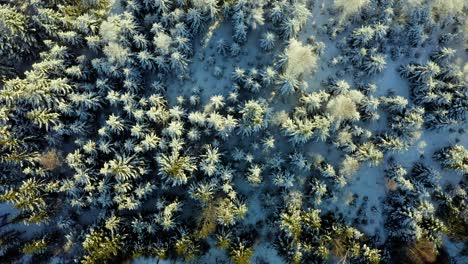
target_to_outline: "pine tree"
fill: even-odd
[[[282,75],[278,81],[278,86],[279,92],[283,95],[290,95],[297,91],[299,89],[300,83],[296,77],[292,75]]]
[[[188,262],[192,261],[196,259],[200,253],[200,249],[198,244],[193,237],[187,234],[182,234],[182,235],[176,242],[174,247],[177,254],[183,257],[184,261]]]
[[[173,153],[169,156],[163,153],[162,153],[155,158],[160,167],[158,174],[165,179],[174,186],[179,185],[186,184],[191,175],[196,169],[195,158],[188,156],[184,156],[176,152],[171,152]]]
[[[245,135],[250,135],[259,131],[267,127],[269,120],[268,111],[266,103],[258,101],[250,100],[245,103],[243,108],[239,112],[242,116],[239,122],[240,128],[240,132]]]
[[[440,65],[443,65],[447,63],[455,56],[456,50],[452,49],[453,48],[442,47],[431,55],[431,59],[435,62]]]
[[[154,63],[155,58],[147,51],[145,49],[137,54],[137,58],[141,65],[143,69],[148,70],[152,70],[156,67]]]
[[[372,55],[365,60],[363,66],[363,70],[369,75],[371,75],[376,74],[381,72],[385,69],[386,63],[385,59],[382,55],[378,54],[376,55]]]
[[[446,147],[439,150],[434,153],[434,159],[440,161],[443,166],[447,168],[453,169],[459,171],[463,173],[468,173],[468,151],[461,145],[456,145],[452,146]]]
[[[236,220],[243,219],[248,210],[247,206],[239,201],[235,200],[234,201],[228,198],[224,198],[219,200],[216,213],[217,222],[223,226],[230,226],[235,224]]]
[[[264,51],[268,52],[272,50],[274,48],[276,40],[276,36],[274,33],[270,32],[265,32],[260,42],[260,46]]]
[[[247,27],[244,22],[240,22],[234,25],[234,33],[233,38],[236,43],[240,44],[244,44],[247,40]]]
[[[58,124],[59,114],[57,113],[52,112],[52,110],[48,109],[35,109],[30,111],[26,114],[27,118],[31,120],[34,124],[38,125],[40,128],[45,127],[48,131],[50,123],[55,125]]]
[[[408,144],[398,137],[394,136],[395,135],[383,134],[385,135],[378,136],[376,140],[377,140],[376,144],[380,148],[384,150],[391,151],[400,152],[404,151],[408,149]]]
[[[174,70],[177,75],[179,75],[184,74],[187,70],[188,63],[186,58],[183,55],[176,51],[171,54],[169,62],[170,64],[171,69]]]
[[[37,239],[39,240],[34,240],[30,242],[23,246],[22,251],[25,254],[37,254],[44,253],[44,252],[47,248],[47,243],[45,239]]]
[[[236,247],[235,247],[231,249],[230,253],[230,257],[234,264],[246,264],[251,263],[250,260],[253,254],[253,250],[251,247],[247,247],[244,243],[240,242],[239,243]]]
[[[103,52],[107,57],[109,63],[113,64],[119,67],[125,67],[129,62],[129,58],[131,58],[129,49],[119,44],[112,42],[111,42],[103,48]]]
[[[85,264],[92,263],[99,263],[103,261],[107,261],[121,252],[122,245],[123,241],[123,237],[120,235],[111,236],[107,236],[104,232],[96,230],[91,230],[91,232],[87,234],[85,239],[83,243],[83,247],[87,254],[86,254],[81,262]]]
[[[182,210],[182,203],[177,200],[169,202],[164,199],[159,199],[157,202],[157,206],[158,212],[153,215],[153,221],[157,224],[161,226],[164,231],[167,231],[176,229],[179,223],[177,222],[178,215],[177,213]]]
[[[308,93],[304,93],[300,99],[300,102],[304,104],[307,108],[308,112],[312,113],[320,108],[321,108],[322,104],[328,99],[330,95],[323,91],[319,91],[321,92]]]
[[[359,146],[354,154],[354,155],[358,160],[363,161],[367,161],[367,160],[371,161],[373,165],[378,165],[383,159],[383,154],[375,145],[370,142],[366,142]]]
[[[40,223],[45,220],[49,217],[47,210],[48,210],[48,198],[47,200],[48,193],[52,193],[57,186],[54,182],[48,184],[43,181],[39,181],[34,178],[30,178],[22,182],[20,188],[7,190],[4,194],[0,195],[0,201],[9,202],[11,203],[18,209],[25,212],[27,216],[24,221],[26,223]]]
[[[219,171],[219,167],[221,155],[221,153],[219,153],[218,148],[214,148],[210,145],[207,145],[205,148],[206,153],[201,156],[202,160],[201,159],[200,165],[201,171],[203,171],[206,175],[211,177],[211,176],[215,175]]]
[[[354,30],[351,35],[349,40],[351,44],[355,47],[367,47],[368,45],[372,40],[374,38],[375,32],[374,28],[373,28],[369,26],[363,26],[359,28]]]
[[[257,185],[261,183],[262,181],[262,175],[261,177],[262,171],[262,167],[256,164],[252,164],[248,169],[248,173],[246,177],[247,180],[253,185]]]
[[[216,45],[216,49],[217,53],[221,55],[226,56],[226,55],[228,51],[229,47],[224,39],[221,39],[217,41]]]
[[[144,163],[133,157],[129,157],[120,155],[117,155],[115,159],[110,160],[109,162],[105,162],[103,168],[101,168],[100,172],[105,175],[115,175],[118,181],[125,181],[129,179],[134,179],[140,177],[143,166]]]
[[[111,114],[106,122],[106,126],[108,127],[110,131],[116,133],[120,133],[125,129],[125,125],[123,119],[117,115]]]
[[[11,64],[12,60],[22,61],[22,56],[28,55],[32,55],[34,50],[38,44],[30,26],[27,17],[22,10],[17,10],[17,8],[7,4],[0,4],[0,29],[3,33],[0,37],[0,54],[2,54],[2,58],[0,60],[0,67],[15,66]]]
[[[191,198],[198,200],[204,204],[208,204],[212,199],[214,194],[216,185],[214,183],[210,182],[199,182],[195,184],[190,185],[189,192]]]
[[[221,249],[228,249],[231,243],[232,238],[232,234],[229,232],[223,229],[221,229],[221,231],[216,236],[216,242],[217,246]]]
[[[199,32],[201,28],[203,22],[203,18],[199,8],[189,8],[187,12],[186,19],[188,23],[193,34],[195,34]]]
[[[360,101],[359,105],[359,109],[363,119],[366,120],[375,120],[379,119],[378,108],[380,104],[380,101],[376,98],[372,96],[368,96],[370,97],[365,97]]]
[[[276,82],[277,74],[273,67],[267,67],[261,74],[262,84],[265,86],[269,86],[275,83]]]
[[[391,96],[387,97],[382,97],[380,98],[382,102],[382,103],[388,112],[396,114],[397,113],[403,113],[408,104],[408,102],[404,97],[398,96]]]

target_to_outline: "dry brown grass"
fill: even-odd
[[[333,255],[341,259],[341,258],[345,258],[347,254],[347,250],[346,248],[344,239],[340,237],[336,237],[332,239],[331,250],[332,255]]]
[[[447,228],[447,233],[450,237],[456,241],[466,241],[468,238],[468,226],[464,220],[468,218],[468,210],[464,210],[460,212],[456,210],[449,210],[444,216],[445,221]]]
[[[398,183],[394,180],[391,179],[386,182],[386,186],[388,190],[394,192],[392,191],[396,191],[398,187]]]
[[[433,242],[424,239],[415,242],[402,248],[396,252],[398,256],[397,257],[398,261],[394,263],[420,264],[427,264],[436,263],[437,257],[437,251],[435,246]]]
[[[56,168],[61,166],[63,162],[62,159],[61,155],[55,149],[51,149],[44,153],[40,156],[40,162],[46,170],[53,170]]]
[[[198,220],[199,230],[197,234],[197,237],[202,238],[206,238],[216,230],[217,223],[216,222],[216,209],[217,211],[216,201],[209,203],[203,210]]]

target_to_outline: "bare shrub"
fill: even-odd
[[[46,170],[53,170],[56,168],[61,166],[63,161],[61,155],[54,149],[53,149],[43,153],[40,157],[40,162]]]

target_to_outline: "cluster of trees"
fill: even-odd
[[[388,191],[385,206],[386,219],[385,226],[389,235],[387,247],[389,251],[399,255],[398,260],[405,262],[418,262],[423,261],[442,262],[445,254],[442,242],[442,235],[448,235],[451,239],[459,240],[466,229],[466,222],[462,217],[466,199],[466,192],[457,190],[465,185],[466,179],[462,179],[456,188],[449,184],[443,189],[439,182],[441,176],[439,172],[421,161],[414,163],[409,171],[392,161],[385,171]]]
[[[79,47],[84,45],[85,38],[94,36],[101,21],[106,13],[102,11],[107,9],[110,1],[104,0],[90,1],[86,0],[74,1],[58,1],[52,0],[23,3],[18,3],[17,1],[7,0],[1,2],[0,9],[0,29],[3,33],[0,37],[0,75],[12,77],[24,70],[24,63],[29,63],[38,58],[39,52],[44,51],[48,49],[46,41],[52,40],[68,46]]]
[[[397,242],[413,242],[424,239],[440,244],[442,232],[444,228],[443,223],[435,216],[435,207],[428,192],[437,186],[438,172],[422,163],[418,162],[413,165],[409,174],[403,167],[393,163],[389,165],[385,172],[385,176],[388,182],[389,192],[386,202],[387,219],[385,224],[388,229],[389,237]]]
[[[2,179],[3,190],[8,192],[2,198],[8,201],[14,201],[17,207],[29,210],[27,214],[32,222],[39,222],[47,217],[50,207],[54,205],[48,202],[49,192],[55,193],[58,182],[58,178],[54,171],[55,167],[60,164],[56,149],[61,148],[64,138],[76,135],[86,136],[88,132],[85,127],[90,124],[100,106],[100,94],[91,83],[86,82],[85,66],[87,61],[86,57],[76,54],[73,48],[78,48],[59,36],[51,36],[50,40],[42,39],[45,50],[39,53],[39,61],[33,64],[31,69],[23,73],[24,77],[17,77],[9,79],[3,82],[0,92],[1,110],[1,141],[0,166],[6,174]],[[95,3],[86,8],[79,2],[76,6],[67,6],[61,12],[69,12],[74,15],[66,16],[64,23],[72,27],[72,18],[94,14],[98,12],[104,3]],[[91,20],[86,20],[90,23],[81,25],[82,31],[73,27],[77,37],[93,34],[93,25]],[[40,10],[50,15],[59,16],[59,11],[47,7],[53,3],[44,2],[42,6],[33,6],[29,8]],[[42,19],[54,21],[52,17],[41,14]],[[63,26],[59,30],[65,30],[68,26]],[[53,34],[59,33],[58,28]]]
[[[443,167],[455,170],[463,174],[468,173],[468,150],[463,147],[465,146],[459,145],[455,145],[453,146],[448,146],[443,148],[439,150],[434,153],[434,159],[440,162]]]
[[[273,30],[284,40],[288,40],[297,36],[299,32],[306,23],[309,17],[310,13],[309,6],[311,2],[306,0],[290,1],[286,1],[281,0],[277,1],[271,1],[270,5],[266,5],[268,12],[265,17],[267,21],[271,25]]]
[[[344,66],[344,72],[351,73],[360,78],[373,76],[384,71],[387,63],[387,57],[385,54],[387,48],[386,43],[388,39],[389,30],[391,26],[390,20],[386,19],[381,19],[361,26],[353,30],[349,35],[339,42],[338,46],[341,51],[340,55],[332,59],[331,64],[336,66],[337,65]]]
[[[415,104],[423,108],[425,111],[424,117],[426,126],[431,129],[435,129],[458,124],[466,120],[466,112],[468,108],[467,98],[468,90],[467,84],[459,65],[454,63],[454,59],[456,52],[454,49],[443,47],[432,54],[429,61],[423,64],[412,63],[401,66],[400,71],[401,76],[409,81],[410,84],[411,98]]]
[[[284,207],[279,213],[277,221],[280,229],[275,243],[277,249],[280,254],[284,256],[288,263],[298,263],[311,262],[324,263],[328,260],[333,260],[338,262],[365,263],[380,263],[381,257],[380,250],[368,246],[371,241],[367,238],[357,229],[343,224],[331,214],[322,215],[319,209],[307,208],[305,200],[300,192],[296,191],[292,191],[286,194],[287,198]]]
[[[1,135],[0,144],[0,169],[3,173],[1,178],[0,201],[11,203],[19,213],[5,213],[2,226],[1,259],[7,262],[20,258],[24,255],[50,256],[52,249],[60,244],[55,228],[57,215],[61,214],[65,208],[58,198],[61,184],[61,150],[66,139],[78,135],[85,137],[89,131],[85,128],[91,124],[96,111],[101,105],[99,94],[92,83],[86,82],[88,58],[80,54],[79,49],[84,46],[85,38],[95,36],[108,7],[108,1],[36,1],[20,3],[16,1],[2,1],[0,16],[0,26],[2,33],[0,37],[0,75],[2,80],[0,86],[1,117],[0,124]],[[47,235],[39,233],[24,235],[13,226],[18,223],[33,224],[50,226],[51,232]]]
[[[466,233],[467,235],[468,226],[466,222],[465,214],[467,207],[466,203],[468,198],[466,192],[466,176],[457,184],[449,184],[443,188],[437,188],[435,191],[435,200],[440,204],[437,208],[436,215],[443,221],[446,228],[446,233],[448,236],[456,241],[463,241],[467,239]]]
[[[56,262],[109,263],[126,258],[153,257],[191,262],[215,246],[225,251],[233,263],[249,264],[256,244],[269,232],[274,236],[278,252],[289,263],[339,261],[357,263],[380,263],[384,253],[373,246],[374,242],[335,214],[318,209],[324,200],[334,198],[365,161],[377,166],[388,152],[405,150],[419,135],[422,124],[446,116],[462,122],[466,107],[464,78],[450,64],[455,51],[445,48],[434,54],[427,65],[412,64],[402,68],[402,75],[410,80],[417,106],[409,106],[405,98],[391,94],[380,97],[373,95],[377,88],[374,84],[353,84],[340,77],[330,78],[322,83],[320,89],[309,89],[307,79],[316,69],[325,44],[312,38],[305,42],[300,40],[299,32],[306,24],[313,6],[312,1],[220,0],[128,0],[111,6],[107,0],[52,0],[21,3],[0,0],[0,74],[0,201],[10,203],[19,213],[0,215],[0,261],[13,262],[29,257],[32,262]],[[464,230],[465,195],[459,191],[442,191],[436,188],[434,171],[418,162],[408,177],[403,168],[392,165],[386,176],[397,186],[388,199],[390,236],[394,240],[415,243],[424,238],[438,246],[444,225]],[[219,40],[215,47],[217,54],[237,56],[246,42],[248,31],[264,25],[267,30],[260,40],[260,48],[266,52],[282,50],[272,64],[246,70],[237,66],[232,74],[233,88],[228,95],[215,95],[202,103],[202,91],[196,87],[189,96],[180,95],[170,105],[166,82],[174,77],[183,80],[190,79],[189,63],[195,52],[194,41],[222,19],[233,22],[233,42]],[[376,75],[386,69],[385,42],[390,33],[391,11],[381,12],[392,1],[336,1],[332,5],[344,16],[373,16],[369,23],[352,31],[339,46],[341,55],[332,60],[360,77]],[[467,173],[466,150],[460,145],[439,150],[434,156],[445,167]],[[340,165],[319,155],[311,156],[305,147],[314,140],[332,145],[343,154]],[[437,189],[437,198],[455,220],[441,217],[424,196],[431,189]],[[365,126],[378,119],[381,108],[387,111],[389,131],[375,134]],[[274,112],[275,93],[297,101],[290,112]],[[255,223],[247,221],[256,212],[251,193],[257,192],[268,217]],[[25,236],[13,226],[18,223],[35,224],[44,231]],[[414,13],[411,19],[427,26],[426,15]],[[293,144],[283,149],[276,146],[284,143],[284,136]],[[215,57],[206,58],[206,64],[215,65]],[[222,69],[215,67],[215,76],[221,77]],[[262,98],[267,92],[273,92],[271,99]]]

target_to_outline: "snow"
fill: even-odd
[[[330,210],[343,214],[344,217],[348,224],[352,224],[353,219],[357,216],[357,211],[364,201],[364,197],[369,198],[363,215],[367,216],[368,224],[359,224],[359,229],[369,236],[379,235],[379,241],[384,242],[386,237],[383,228],[384,220],[382,204],[387,192],[383,175],[383,168],[376,166],[365,165],[356,173],[353,180],[340,192],[334,197],[334,202],[329,205]],[[350,206],[350,197],[356,193],[358,196],[354,206]],[[376,208],[376,210],[372,210],[372,206]]]
[[[259,29],[248,33],[248,40],[239,56],[233,57],[228,54],[224,56],[218,55],[215,48],[217,41],[223,39],[230,43],[232,42],[231,31],[232,26],[230,21],[224,21],[212,29],[211,33],[206,33],[206,36],[198,37],[194,40],[195,45],[194,50],[194,56],[189,66],[189,70],[191,79],[186,81],[180,81],[174,78],[170,78],[167,82],[168,88],[168,96],[170,103],[174,104],[177,96],[183,95],[189,97],[193,91],[193,88],[200,88],[202,92],[201,105],[207,102],[211,96],[218,95],[222,95],[226,96],[232,89],[231,75],[236,67],[247,69],[254,67],[261,71],[263,65],[267,65],[271,62],[272,58],[267,56],[256,56],[261,52],[259,47],[260,39],[263,30]],[[213,75],[215,66],[220,67],[223,73],[221,78],[217,78]],[[212,66],[207,63],[207,59],[211,57],[215,58],[215,62]],[[200,54],[203,54],[204,59],[200,61]]]
[[[30,238],[34,237],[34,235],[44,231],[46,224],[24,224],[20,222],[21,223],[16,223],[10,224],[4,227],[0,227],[0,231],[17,230],[21,232],[22,232],[21,236],[26,239],[30,239]],[[9,214],[8,220],[9,219],[10,219],[20,212],[11,205],[12,204],[6,203],[0,203],[0,216],[4,215],[5,214]]]
[[[466,244],[462,241],[455,242],[450,240],[447,236],[442,237],[444,247],[450,256],[455,258],[457,264],[458,263],[467,263],[468,261],[468,257],[467,255],[462,253],[462,252],[465,246],[466,248]]]
[[[275,264],[284,263],[284,260],[279,256],[278,255],[276,251],[272,246],[271,244],[263,243],[259,244],[255,248],[254,254],[251,259],[251,263],[260,264]]]
[[[383,203],[388,193],[384,173],[385,165],[391,156],[396,162],[406,168],[410,168],[414,162],[421,160],[437,169],[441,174],[440,185],[457,184],[464,175],[443,168],[432,160],[432,154],[444,146],[460,144],[468,148],[468,134],[460,132],[461,128],[468,129],[466,123],[452,129],[430,130],[423,129],[419,138],[406,151],[397,153],[386,153],[384,160],[380,165],[374,166],[364,162],[360,168],[348,181],[347,185],[334,192],[334,196],[326,200],[320,206],[322,213],[331,212],[342,216],[345,223],[356,227],[370,237],[375,237],[378,245],[383,245],[387,236],[384,226],[385,216],[383,212]],[[236,57],[219,55],[216,51],[216,44],[221,38],[232,43],[232,21],[217,21],[204,35],[195,38],[194,56],[189,66],[189,80],[180,80],[175,77],[166,78],[167,94],[170,105],[175,105],[177,97],[183,95],[187,100],[195,88],[201,89],[201,107],[213,96],[219,95],[227,96],[233,89],[231,74],[237,66],[246,70],[255,67],[259,70],[272,64],[275,55],[282,51],[286,44],[278,40],[273,51],[266,53],[260,49],[260,38],[269,28],[262,26],[249,31],[247,40],[240,55]],[[315,4],[307,23],[297,38],[302,43],[307,43],[308,37],[314,36],[316,41],[325,42],[324,52],[318,59],[315,72],[305,78],[309,92],[323,90],[321,82],[331,76],[335,76],[338,69],[329,64],[330,60],[340,54],[336,44],[345,34],[339,35],[336,39],[332,39],[321,31],[322,27],[332,17],[324,7],[330,5],[331,1],[319,0]],[[409,87],[407,81],[399,76],[397,69],[400,65],[415,61],[424,63],[435,46],[434,44],[419,51],[418,59],[403,58],[393,61],[388,56],[385,70],[367,81],[376,84],[378,88],[374,96],[387,96],[390,91],[409,100]],[[265,188],[251,186],[243,179],[244,175],[238,175],[233,182],[238,192],[246,197],[248,209],[246,217],[242,223],[246,225],[254,225],[267,222],[268,212],[260,200],[261,193]],[[337,169],[344,157],[344,153],[327,143],[309,141],[299,148],[310,162],[315,154],[323,155],[327,161]],[[296,105],[298,95],[282,96],[272,96],[273,86],[254,94],[241,90],[242,96],[255,98],[263,97],[268,99],[273,112],[285,111],[290,112]],[[262,242],[254,246],[254,254],[251,259],[252,263],[284,263],[283,259],[278,256],[270,241]],[[262,153],[254,148],[252,143],[259,143],[260,135],[249,137],[235,137],[224,143],[227,147],[238,146],[254,154],[255,161],[262,161],[269,157],[260,157]],[[229,261],[226,251],[211,247],[207,254],[201,257],[196,263],[225,263]],[[297,148],[281,135],[275,126],[269,132],[277,141],[276,153],[290,153]],[[359,123],[363,128],[371,130],[374,134],[387,130],[386,113],[380,111],[380,120],[370,124]],[[444,236],[444,245],[451,256],[459,256],[463,244],[454,242]],[[152,258],[139,258],[133,262],[137,264],[152,263],[184,263],[179,261],[165,261]],[[11,227],[26,231],[30,234],[40,232],[41,226],[27,226],[16,224]],[[97,212],[86,212],[79,220],[84,224],[91,224],[96,217]],[[303,188],[309,173],[294,171],[299,179],[297,189]],[[120,1],[114,0],[109,14],[119,14],[124,11]],[[11,205],[0,203],[0,213],[12,213],[16,212]],[[353,89],[358,80],[349,74],[339,77],[350,83]],[[261,238],[265,239],[270,227],[265,224],[259,231]],[[263,175],[266,188],[271,184],[270,175]],[[217,66],[223,74],[219,78],[213,74]],[[467,55],[462,53],[459,63],[465,63]],[[101,25],[100,29],[113,26],[106,22]],[[344,101],[335,99],[334,103],[342,105]],[[206,62],[211,58],[215,60],[213,64]],[[147,76],[149,80],[154,80],[156,76]],[[352,23],[348,28],[347,33],[353,28]],[[107,35],[110,40],[117,36]],[[363,210],[362,215],[358,214],[359,209]],[[165,42],[162,36],[161,45]],[[459,261],[468,261],[466,258]]]

